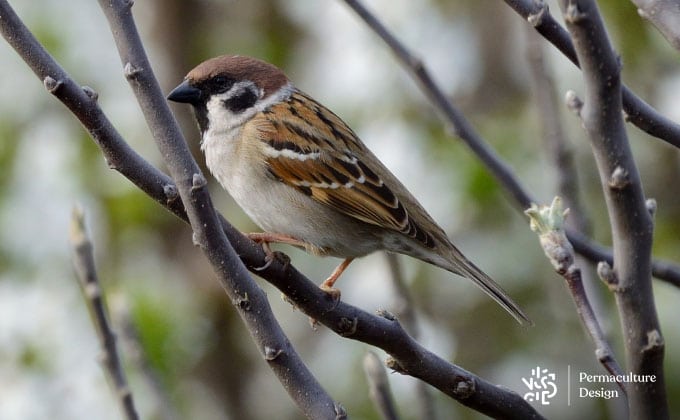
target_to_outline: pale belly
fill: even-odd
[[[331,209],[278,180],[268,175],[265,165],[245,165],[243,159],[236,160],[232,166],[227,167],[221,163],[220,155],[210,148],[206,148],[206,162],[212,173],[249,217],[265,232],[287,235],[312,245],[306,249],[315,254],[336,256],[344,258],[362,256],[383,248],[380,232],[375,226],[357,220]]]

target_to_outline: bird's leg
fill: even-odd
[[[255,233],[249,233],[245,234],[247,237],[257,243],[262,244],[263,247],[271,253],[271,251],[268,246],[269,243],[281,243],[303,248],[305,248],[307,244],[303,241],[297,239],[287,235],[274,233],[264,232],[259,232]]]
[[[267,232],[260,232],[258,233],[247,233],[246,236],[255,242],[261,244],[267,256],[267,261],[271,261],[273,254],[269,245],[271,243],[281,243],[307,249],[311,246],[308,243],[287,235]],[[340,263],[326,280],[320,285],[320,289],[330,295],[334,301],[339,301],[341,294],[340,290],[333,287],[340,276],[348,267],[354,258],[347,258]]]
[[[259,233],[246,233],[245,236],[257,243],[261,245],[265,253],[265,265],[262,267],[256,268],[256,271],[261,271],[267,268],[275,259],[275,255],[268,244],[273,243],[282,243],[304,248],[305,243],[292,237],[286,235],[264,232]]]
[[[341,293],[339,289],[333,287],[335,283],[343,272],[344,272],[353,260],[355,258],[347,258],[340,263],[326,280],[320,285],[320,289],[327,293],[335,300],[339,301]]]

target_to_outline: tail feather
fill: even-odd
[[[501,306],[523,326],[530,326],[534,324],[522,310],[496,282],[464,256],[455,246],[451,245],[453,255],[444,261],[432,261],[432,263],[449,271],[467,278],[475,282],[481,289]]]

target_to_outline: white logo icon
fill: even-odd
[[[538,401],[543,405],[550,405],[549,399],[555,396],[557,392],[556,379],[556,374],[551,372],[547,369],[544,369],[538,366],[536,368],[531,370],[531,375],[528,379],[523,377],[521,378],[523,382],[529,390],[523,397],[528,402]]]

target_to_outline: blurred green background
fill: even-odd
[[[200,251],[192,245],[190,230],[107,166],[98,149],[68,111],[49,95],[16,54],[3,41],[0,46],[0,419],[118,419],[120,414],[97,361],[98,344],[71,267],[67,235],[70,211],[76,202],[84,207],[95,244],[97,261],[135,398],[143,419],[220,419],[301,418],[300,414],[262,360]],[[450,131],[385,47],[341,1],[323,0],[267,1],[157,0],[136,3],[133,10],[161,85],[168,92],[199,61],[225,53],[255,56],[280,66],[297,85],[340,115],[417,197],[468,256],[502,284],[534,320],[535,327],[524,330],[471,283],[407,257],[399,258],[417,310],[421,342],[434,352],[487,379],[523,394],[528,391],[522,382],[537,365],[557,373],[558,395],[539,411],[551,418],[622,418],[622,400],[575,398],[574,372],[605,373],[594,356],[594,348],[580,324],[564,281],[552,271],[522,213],[473,155]],[[525,22],[501,2],[376,0],[366,2],[406,45],[413,49],[490,145],[508,162],[533,195],[548,204],[556,193],[556,173],[540,130],[527,55],[529,31]],[[99,103],[127,141],[149,161],[162,165],[135,100],[128,87],[106,21],[94,1],[12,1],[25,23],[77,82],[99,91]],[[306,316],[285,303],[277,290],[258,279],[291,341],[325,388],[354,418],[378,419],[370,402],[361,362],[369,346],[340,338],[322,326],[312,331]],[[631,3],[600,1],[612,39],[623,60],[623,80],[642,97],[676,121],[680,120],[678,55],[653,28],[638,17]],[[680,169],[678,151],[628,126],[647,195],[658,200],[654,255],[680,262]],[[594,163],[578,119],[557,104],[578,171],[579,198],[596,240],[609,244],[609,226]],[[399,308],[385,257],[377,253],[354,263],[340,281],[343,299],[368,311]],[[658,309],[665,335],[668,396],[680,394],[678,377],[680,334],[675,325],[678,290],[655,280]],[[617,314],[610,293],[595,280],[589,291],[620,362],[624,362]],[[541,42],[559,100],[569,88],[582,95],[581,75],[552,48]],[[414,379],[391,373],[390,380],[402,418],[419,418]],[[320,259],[283,247],[301,271],[320,282],[338,262],[333,259]],[[258,230],[211,178],[212,196],[225,216],[244,232]],[[431,389],[439,419],[483,417]],[[187,106],[173,106],[199,162],[198,135]],[[567,369],[572,373],[572,399],[567,406]],[[679,401],[671,399],[672,409],[680,413]]]

